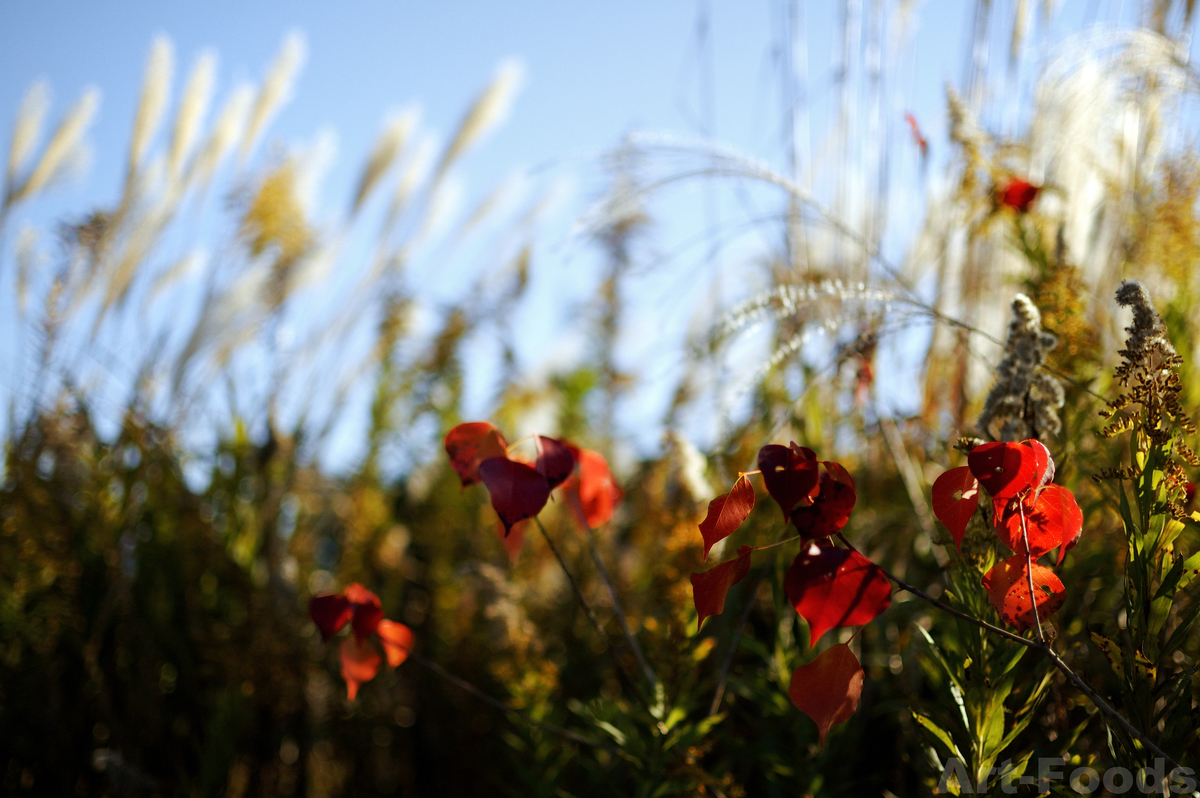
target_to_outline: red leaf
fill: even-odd
[[[413,646],[414,635],[411,629],[404,624],[384,619],[379,622],[377,629],[389,666],[395,668],[406,660]]]
[[[353,611],[352,628],[356,638],[361,642],[375,632],[376,628],[383,617],[380,600],[378,596],[358,583],[352,583],[344,589],[343,594],[350,603]]]
[[[354,609],[344,595],[336,594],[312,597],[309,602],[309,610],[310,616],[326,640],[346,625],[351,619]]]
[[[615,483],[606,460],[599,452],[577,448],[572,449],[579,466],[578,476],[569,487],[571,505],[581,523],[591,529],[595,529],[610,521],[616,505],[622,499],[623,493]]]
[[[717,497],[710,502],[706,516],[699,526],[705,544],[704,557],[706,559],[712,547],[721,540],[727,537],[739,528],[754,507],[755,497],[753,488],[745,475],[739,475],[730,493]]]
[[[1021,554],[999,562],[983,577],[982,583],[989,595],[989,599],[1004,621],[1022,632],[1034,626],[1033,605],[1030,595],[1026,556]],[[1055,612],[1065,600],[1065,588],[1059,579],[1050,569],[1034,563],[1032,571],[1037,600],[1037,616],[1043,621]]]
[[[1012,208],[1019,213],[1027,212],[1040,192],[1040,187],[1020,178],[1012,177],[1004,185],[997,188],[997,202],[1001,205]]]
[[[691,581],[698,618],[698,630],[706,618],[723,612],[726,595],[729,588],[746,577],[751,567],[751,547],[744,546],[738,549],[737,558],[722,563],[707,571],[691,575]]]
[[[533,517],[544,507],[549,497],[550,490],[547,480],[533,467],[501,457],[492,457],[479,464],[479,473],[489,492],[492,505],[508,533],[517,521]]]
[[[950,531],[959,550],[966,527],[976,511],[979,501],[979,485],[969,467],[964,466],[948,470],[938,477],[932,487],[932,508],[935,515]]]
[[[536,469],[547,481],[550,489],[552,490],[566,480],[574,472],[576,461],[569,445],[559,440],[538,435],[534,435],[534,440],[537,451]]]
[[[505,440],[496,427],[489,422],[484,421],[459,424],[447,433],[444,440],[444,446],[452,465],[464,488],[480,481],[479,466],[486,459],[505,456],[507,445]]]
[[[496,533],[507,553],[511,564],[515,562],[523,545],[524,532],[530,521],[526,520],[518,521],[509,532],[501,521],[497,521],[495,527]]]
[[[989,442],[975,447],[968,455],[968,465],[973,475],[994,499],[1006,499],[1014,497],[1033,486],[1037,464],[1036,454],[1033,449],[1019,443],[999,442]]]
[[[1058,547],[1062,556],[1080,535],[1083,520],[1082,512],[1070,491],[1063,486],[1051,484],[1038,491],[1035,499],[1013,500],[1009,502],[1002,513],[997,513],[996,532],[1000,540],[1017,554],[1024,557],[1025,549],[1021,524],[1021,514],[1023,509],[1030,553],[1035,559]]]
[[[815,543],[798,554],[785,575],[785,590],[790,601],[798,613],[808,621],[810,628],[809,646],[815,646],[820,637],[831,628],[866,624],[890,606],[891,585],[882,570],[856,551],[833,547],[821,548]]]
[[[819,489],[818,461],[814,452],[808,448],[800,447],[792,442],[790,448],[773,444],[762,447],[759,451],[757,460],[767,491],[780,507],[786,521],[797,506],[811,504]]]
[[[846,644],[839,644],[823,652],[813,661],[798,668],[793,672],[789,688],[789,695],[793,704],[818,726],[820,744],[824,745],[825,737],[832,726],[848,720],[855,712],[859,704],[865,674],[857,658]]]
[[[1034,457],[1034,471],[1032,483],[1037,489],[1051,483],[1055,475],[1055,465],[1048,449],[1039,439],[1029,439],[1020,442],[1022,446],[1030,447]]]
[[[856,491],[852,477],[840,464],[832,461],[823,461],[819,481],[819,491],[810,506],[800,505],[791,512],[791,520],[804,539],[826,538],[841,529],[846,523],[856,502]]]
[[[381,658],[373,646],[368,642],[347,638],[342,643],[340,647],[341,674],[346,683],[348,700],[354,701],[360,685],[375,678],[381,663]]]

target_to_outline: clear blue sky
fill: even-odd
[[[215,105],[238,79],[260,80],[286,32],[299,29],[307,37],[308,57],[292,102],[279,114],[267,142],[308,140],[323,126],[337,130],[339,155],[324,187],[324,203],[342,207],[387,110],[419,100],[428,126],[447,134],[503,57],[519,56],[529,76],[508,123],[465,164],[469,191],[478,195],[517,167],[547,164],[571,177],[577,190],[560,219],[562,229],[603,187],[595,156],[632,130],[703,133],[702,96],[704,70],[711,68],[712,135],[777,166],[783,163],[778,59],[780,1],[616,0],[607,3],[555,2],[300,2],[110,3],[43,0],[0,4],[0,138],[7,145],[9,121],[26,89],[37,78],[47,78],[53,90],[52,122],[90,84],[103,90],[103,104],[90,138],[99,157],[79,184],[60,187],[28,209],[28,218],[45,223],[68,209],[74,213],[115,200],[148,49],[154,35],[165,32],[176,44],[176,92],[193,59],[204,48],[215,48],[220,58]],[[888,78],[930,136],[934,167],[946,157],[944,85],[961,81],[973,4],[963,0],[916,2],[916,38],[903,71]],[[533,370],[569,326],[573,305],[561,296],[586,296],[596,279],[595,258],[559,231],[538,260],[540,298],[561,308],[557,318],[531,320],[523,342],[523,364]],[[807,2],[806,13],[811,120],[815,139],[828,125],[839,2]],[[666,253],[697,230],[695,201],[661,209],[653,247]],[[915,150],[902,148],[898,175],[912,183],[911,199],[895,209],[895,241],[906,239],[923,203]],[[1060,33],[1090,20],[1111,20],[1130,1],[1067,0],[1053,24]],[[631,311],[653,316],[679,283],[678,275],[648,287],[649,304]],[[711,55],[699,50],[696,26],[704,9],[711,8]],[[662,395],[639,410],[631,408],[631,426],[652,425]],[[639,328],[679,337],[689,320],[684,313],[669,324]],[[632,340],[626,350],[630,360],[648,356],[647,342]],[[671,361],[648,364],[651,377],[671,371]],[[997,53],[1007,53],[1006,31],[996,28]],[[1007,2],[997,2],[998,17],[1011,17]],[[892,118],[893,135],[903,135],[902,120]],[[0,252],[0,273],[12,256]]]

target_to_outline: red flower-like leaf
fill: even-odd
[[[355,637],[361,642],[375,632],[379,622],[384,618],[380,600],[378,596],[358,583],[352,583],[344,589],[343,594],[350,603],[353,611],[352,626]]]
[[[1028,537],[1030,554],[1035,559],[1056,548],[1061,548],[1059,563],[1067,550],[1077,540],[1082,529],[1083,518],[1081,510],[1071,492],[1063,486],[1051,484],[1038,491],[1035,498],[1009,501],[1002,512],[997,514],[996,531],[1000,540],[1017,554],[1024,557],[1025,551],[1021,522],[1022,512],[1025,519],[1025,533]]]
[[[948,470],[938,477],[931,488],[932,508],[935,515],[950,531],[959,550],[965,530],[979,503],[979,484],[968,466],[963,466]]]
[[[489,493],[492,505],[508,533],[516,522],[536,516],[546,504],[550,493],[548,482],[534,467],[502,457],[492,457],[479,464],[479,473]]]
[[[332,594],[312,597],[309,602],[309,610],[310,616],[326,640],[345,626],[350,621],[353,614],[353,607],[347,598],[341,594]]]
[[[694,601],[698,616],[698,630],[706,618],[723,612],[726,595],[730,587],[744,579],[750,570],[752,547],[744,546],[738,550],[737,558],[722,563],[704,572],[691,575],[691,582],[693,589]]]
[[[354,701],[360,685],[372,680],[377,675],[381,662],[381,657],[370,643],[347,637],[340,646],[341,675],[346,683],[348,700]]]
[[[1033,600],[1031,600],[1026,556],[1021,554],[999,562],[983,577],[982,583],[989,595],[989,600],[1005,622],[1023,632],[1034,625]],[[1034,563],[1032,567],[1038,618],[1044,621],[1060,607],[1065,599],[1065,588],[1059,579],[1050,569]]]
[[[808,540],[828,537],[844,527],[856,502],[856,491],[852,477],[838,462],[823,461],[819,481],[819,491],[809,506],[802,504],[792,511],[791,520],[804,539]]]
[[[523,546],[524,532],[529,523],[528,519],[515,523],[511,530],[507,530],[502,522],[497,521],[495,525],[495,531],[505,549],[511,563],[515,562]]]
[[[1019,443],[999,442],[988,442],[975,447],[968,455],[968,464],[971,472],[987,492],[995,499],[1009,499],[1033,487],[1038,464],[1034,449]]]
[[[738,529],[754,508],[755,498],[753,487],[745,475],[739,475],[730,493],[717,497],[710,502],[706,516],[699,526],[704,542],[704,558],[706,559],[712,547]]]
[[[569,499],[579,521],[590,529],[595,529],[610,521],[617,504],[623,498],[623,493],[614,480],[606,460],[599,452],[575,447],[572,451],[579,465],[578,475],[570,483],[568,489]]]
[[[785,575],[785,590],[792,605],[810,625],[810,646],[815,646],[820,637],[831,628],[866,624],[890,606],[891,585],[881,569],[856,551],[833,547],[821,548],[814,543],[798,554]]]
[[[1041,188],[1021,178],[1012,177],[1004,185],[997,188],[997,202],[1001,205],[1014,209],[1019,213],[1026,213],[1040,192]]]
[[[575,456],[572,452],[570,446],[563,441],[534,434],[534,440],[537,453],[535,468],[546,480],[551,491],[571,476],[574,471],[576,463]]]
[[[451,463],[464,488],[480,481],[479,466],[486,459],[505,456],[507,445],[505,440],[497,428],[488,421],[459,424],[447,433],[444,440],[444,446]]]
[[[384,619],[379,622],[377,629],[389,666],[395,668],[406,660],[413,646],[414,635],[411,629],[404,624]]]
[[[798,668],[793,672],[789,688],[789,695],[793,704],[817,725],[819,733],[819,742],[823,745],[827,734],[832,726],[848,720],[855,712],[859,704],[865,674],[857,658],[847,644],[839,644],[821,653],[815,660]]]
[[[767,491],[780,507],[786,521],[793,511],[798,506],[811,504],[819,489],[818,461],[813,451],[792,442],[790,447],[772,444],[762,447],[759,451],[757,460]]]
[[[1022,446],[1028,447],[1032,452],[1034,459],[1034,471],[1032,479],[1032,485],[1037,488],[1043,487],[1053,481],[1055,474],[1055,464],[1048,449],[1039,439],[1029,439],[1020,442]]]

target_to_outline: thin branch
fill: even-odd
[[[1037,601],[1032,572],[1032,558],[1028,540],[1027,523],[1022,500],[1017,497],[1017,501],[1021,524],[1023,542],[1026,550],[1027,572],[1027,579],[1030,595],[1031,606],[1039,641],[1045,644],[1045,637],[1037,606]]]
[[[760,575],[749,595],[749,599],[744,609],[731,644],[724,661],[718,683],[708,714],[710,718],[718,712],[725,690],[728,675],[744,629],[757,598],[758,593],[764,581],[764,576]]]
[[[614,612],[630,646],[641,666],[652,687],[656,687],[658,683],[657,677],[644,655],[635,637],[632,633],[621,605],[613,583],[601,559],[596,545],[594,531],[584,523],[589,551],[600,575],[610,595]]]
[[[637,686],[620,661],[594,611],[586,599],[579,585],[568,568],[562,555],[538,517],[534,515],[533,519],[560,566],[579,602],[605,646],[606,651],[614,663],[618,676],[624,684],[644,707],[649,711],[649,706],[645,697]]]

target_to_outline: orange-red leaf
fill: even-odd
[[[389,666],[395,668],[406,660],[412,648],[414,640],[414,635],[411,629],[404,624],[384,619],[379,622],[377,629]]]
[[[935,515],[951,533],[957,546],[961,551],[961,543],[967,525],[976,511],[979,501],[979,484],[967,465],[948,470],[938,477],[931,488],[932,508]]]
[[[831,628],[866,624],[890,606],[891,585],[882,570],[856,551],[833,547],[821,548],[814,543],[799,553],[785,574],[785,590],[792,605],[810,625],[810,646],[815,646],[820,637]]]
[[[848,520],[857,498],[853,479],[840,463],[822,460],[819,481],[819,491],[809,506],[802,504],[792,511],[791,520],[803,537],[808,540],[828,537],[842,528]]]
[[[560,440],[538,435],[534,435],[535,446],[537,450],[536,469],[546,480],[551,490],[561,484],[573,473],[576,464],[575,457],[568,444]]]
[[[333,594],[312,597],[309,602],[309,610],[310,616],[326,640],[341,629],[350,621],[353,614],[353,607],[343,594]]]
[[[480,462],[478,471],[489,493],[492,505],[508,533],[516,522],[536,516],[546,504],[550,491],[548,481],[534,467],[502,457],[493,457]]]
[[[755,499],[753,487],[745,475],[739,475],[730,493],[717,497],[710,502],[706,516],[699,526],[704,542],[704,558],[706,559],[712,547],[738,529],[748,516],[754,507]]]
[[[507,553],[511,564],[515,562],[522,548],[525,530],[530,522],[527,518],[514,524],[511,530],[507,530],[502,522],[497,521],[495,527],[496,533]]]
[[[859,703],[865,674],[857,658],[846,644],[839,644],[823,652],[813,661],[796,669],[792,675],[789,692],[792,703],[818,726],[820,744],[824,745],[825,737],[832,726],[848,720],[855,712]]]
[[[573,481],[570,487],[570,497],[571,505],[581,523],[592,529],[596,529],[611,520],[616,504],[623,498],[623,493],[615,483],[606,460],[600,453],[591,450],[574,448],[573,452],[579,465],[577,479]]]
[[[343,594],[351,604],[353,615],[351,624],[355,637],[361,642],[375,632],[379,623],[383,618],[380,600],[378,596],[358,583],[352,583],[344,589]]]
[[[1034,449],[1019,443],[1001,442],[990,442],[975,447],[968,455],[968,464],[972,473],[987,492],[995,499],[1010,499],[1033,486],[1038,463]]]
[[[1023,632],[1034,625],[1033,603],[1030,597],[1027,563],[1025,555],[1017,555],[997,563],[983,578],[982,583],[989,595],[989,599],[1004,621]],[[1034,563],[1032,572],[1036,598],[1038,617],[1043,621],[1055,612],[1065,600],[1065,588],[1059,579],[1050,569]]]
[[[724,607],[725,599],[729,588],[746,577],[751,567],[751,547],[745,546],[738,549],[737,558],[722,563],[707,571],[691,575],[695,605],[698,616],[698,630],[708,616],[722,614]]]
[[[791,442],[790,447],[772,444],[762,447],[759,451],[757,460],[767,491],[780,507],[786,522],[796,507],[811,504],[819,489],[818,462],[814,451]]]
[[[1018,177],[1012,177],[1004,184],[996,188],[996,200],[998,204],[1011,208],[1020,213],[1026,213],[1041,191],[1040,187]]]
[[[351,701],[355,700],[360,685],[375,678],[381,663],[381,657],[369,642],[356,640],[355,638],[345,638],[340,647],[341,673],[347,687],[347,698]]]
[[[494,425],[486,421],[459,424],[447,433],[444,440],[444,446],[451,463],[464,488],[480,481],[479,466],[486,459],[505,456],[507,445],[505,439]]]
[[[1055,475],[1055,465],[1049,450],[1039,439],[1029,439],[1020,442],[1022,446],[1028,447],[1031,451],[1034,458],[1034,472],[1032,482],[1033,486],[1039,488],[1052,482]]]
[[[1002,513],[997,513],[996,532],[1000,540],[1017,554],[1024,556],[1025,548],[1021,520],[1022,510],[1025,518],[1025,533],[1028,537],[1030,553],[1035,559],[1056,548],[1061,548],[1060,559],[1079,536],[1083,521],[1082,512],[1071,492],[1063,486],[1052,484],[1044,487],[1030,500],[1011,500],[1005,507]]]

